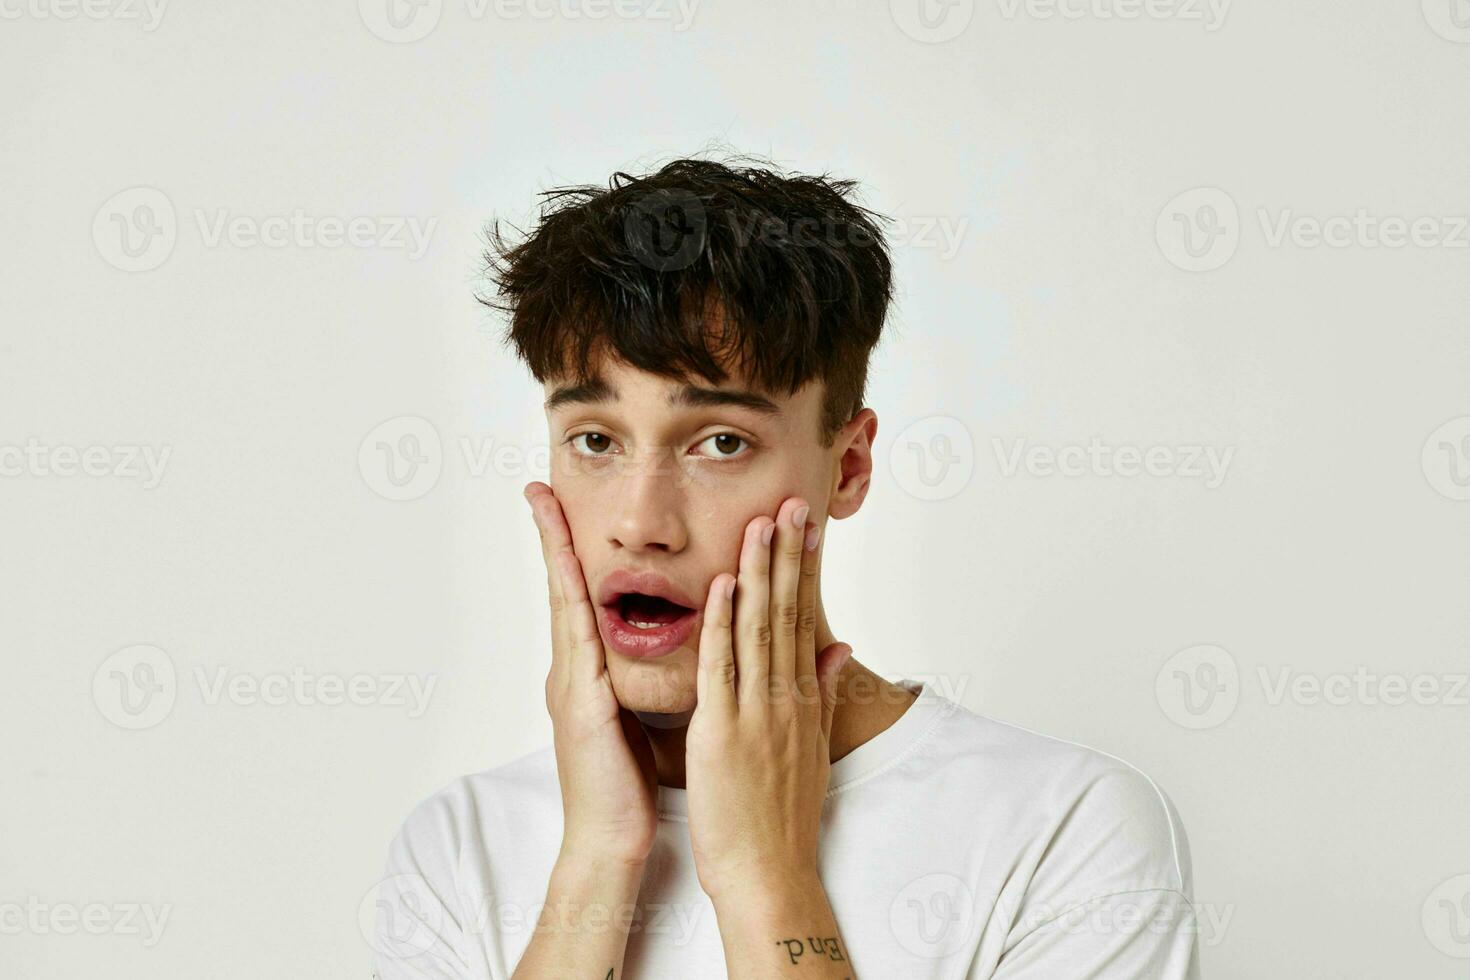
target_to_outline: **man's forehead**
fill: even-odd
[[[590,361],[588,378],[582,379],[567,375],[550,378],[544,387],[548,395],[544,406],[549,413],[568,405],[615,404],[630,394],[635,386],[651,385],[662,391],[664,400],[670,408],[685,409],[722,406],[744,408],[764,416],[780,418],[790,398],[786,393],[772,391],[752,382],[739,364],[723,358],[720,365],[726,376],[718,385],[700,376],[688,374],[672,377],[645,371],[599,349]]]
[[[785,398],[750,386],[743,379],[730,377],[719,385],[714,385],[701,378],[669,378],[644,372],[636,372],[655,381],[664,391],[664,399],[669,407],[688,409],[719,406],[743,408],[765,416],[778,417],[782,415]],[[610,376],[599,370],[583,381],[557,379],[546,384],[547,398],[544,406],[549,413],[570,405],[614,404],[622,400],[631,375]]]

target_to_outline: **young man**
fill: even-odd
[[[552,454],[550,481],[525,488],[546,559],[553,650],[545,690],[555,744],[506,764],[453,782],[415,809],[391,845],[374,940],[381,980],[416,978],[801,978],[1058,980],[1087,977],[1194,979],[1198,973],[1187,842],[1173,806],[1149,779],[1116,758],[979,717],[919,681],[888,682],[862,665],[829,625],[819,589],[827,521],[856,515],[871,483],[877,415],[863,404],[867,368],[890,302],[890,257],[873,215],[847,200],[854,184],[686,159],[642,177],[554,192],[535,231],[514,246],[492,236],[493,306],[510,314],[510,341],[545,390]]]

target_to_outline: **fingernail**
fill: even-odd
[[[762,533],[762,541],[764,545],[770,545],[775,531],[775,524],[773,523],[767,526]]]
[[[821,526],[814,526],[807,534],[805,540],[805,549],[808,551],[814,551],[821,536]]]
[[[810,509],[808,505],[803,505],[792,514],[792,526],[798,529],[803,528]]]
[[[736,579],[732,578],[725,584],[724,591],[727,601],[733,599],[736,583]]]

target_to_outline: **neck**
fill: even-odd
[[[830,761],[836,761],[890,726],[913,703],[914,695],[905,689],[884,679],[856,660],[856,650],[841,670],[836,680],[837,699],[833,713],[830,741]],[[685,737],[687,726],[653,727],[644,725],[654,755],[659,785],[683,789],[685,785]],[[818,652],[837,641],[830,628],[819,599],[816,646]]]

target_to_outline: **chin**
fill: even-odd
[[[644,660],[627,657],[608,650],[606,654],[610,679],[615,695],[622,706],[633,712],[675,716],[667,720],[674,725],[684,726],[697,701],[697,653],[687,648],[668,655]],[[658,719],[641,718],[647,724],[657,724]]]

